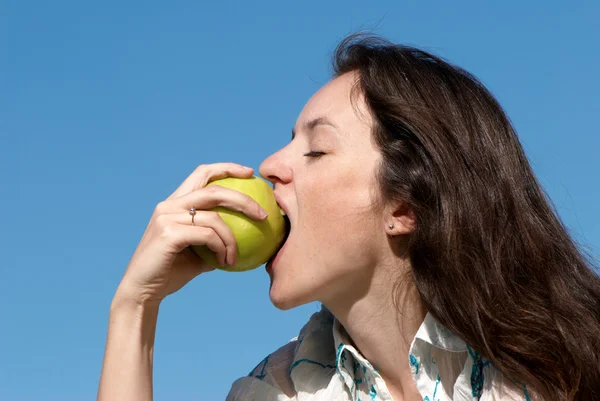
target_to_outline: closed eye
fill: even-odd
[[[307,157],[317,158],[322,156],[326,154],[325,152],[315,151],[311,151],[303,155]]]

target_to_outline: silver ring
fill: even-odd
[[[192,206],[189,210],[189,213],[192,217],[192,225],[194,225],[194,217],[196,213],[196,209],[193,207]]]

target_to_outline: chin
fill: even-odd
[[[274,297],[271,293],[270,297],[272,304],[278,309],[283,311],[292,309],[295,307],[299,306],[297,303],[287,300],[280,298]]]
[[[299,293],[296,288],[294,292],[294,286],[289,287],[281,286],[275,281],[273,281],[269,293],[270,300],[275,307],[281,310],[289,310],[302,305],[315,301],[311,295],[306,293]]]

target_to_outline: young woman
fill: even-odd
[[[262,163],[259,173],[274,184],[274,191],[292,226],[287,241],[269,266],[271,300],[277,308],[286,309],[317,300],[323,304],[323,310],[313,316],[295,339],[265,358],[249,375],[234,382],[229,400],[600,400],[600,279],[560,221],[534,175],[515,132],[497,101],[475,78],[463,70],[419,49],[396,45],[379,38],[354,35],[341,42],[334,57],[334,77],[310,99],[298,117],[291,142]],[[192,244],[206,244],[217,252],[222,263],[234,263],[237,245],[229,229],[209,208],[220,205],[239,210],[256,219],[263,218],[260,207],[244,194],[205,184],[223,176],[250,177],[253,170],[231,163],[200,166],[157,208],[113,298],[98,400],[150,400],[152,396],[152,361],[153,341],[160,302],[195,277],[211,270],[187,248]],[[197,208],[194,225],[187,210]]]

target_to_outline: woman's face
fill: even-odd
[[[259,169],[261,175],[274,183],[274,190],[280,204],[287,213],[291,224],[291,230],[285,245],[267,270],[271,278],[270,298],[277,308],[287,309],[313,301],[332,302],[347,295],[349,291],[360,291],[369,281],[370,275],[382,256],[386,240],[384,215],[373,208],[377,193],[375,174],[381,157],[372,141],[370,117],[364,101],[355,95],[356,102],[351,103],[351,89],[357,77],[353,72],[332,80],[323,87],[308,101],[297,120],[292,141],[286,146],[264,160]]]

